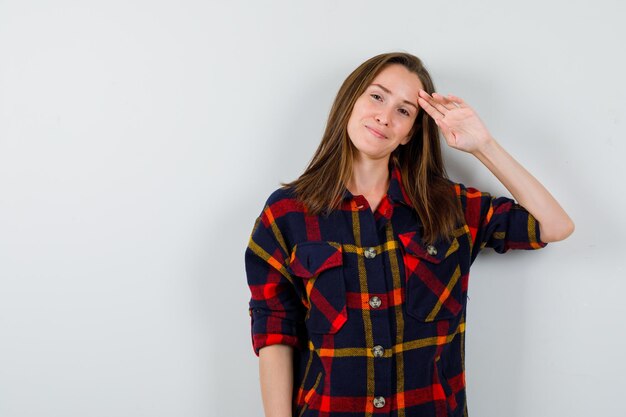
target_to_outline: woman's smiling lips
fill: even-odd
[[[368,126],[364,126],[369,130],[376,136],[380,138],[386,138],[386,136],[384,135],[379,131],[375,129]]]

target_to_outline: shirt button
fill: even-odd
[[[376,249],[373,247],[369,247],[365,249],[364,252],[365,257],[369,259],[373,259],[376,255]]]
[[[437,249],[432,245],[428,245],[427,247],[427,251],[429,255],[434,256],[438,255],[437,254]]]
[[[374,357],[382,357],[384,353],[384,349],[381,345],[377,345],[372,348],[372,349]]]
[[[380,307],[381,303],[382,303],[380,298],[378,296],[374,296],[370,298],[369,303],[372,308],[376,308]]]
[[[378,397],[374,397],[373,401],[374,407],[379,408],[380,408],[384,407],[385,403],[385,401],[384,397],[380,396],[376,396]]]

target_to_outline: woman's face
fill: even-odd
[[[347,131],[351,141],[358,151],[360,158],[378,159],[386,158],[401,144],[406,144],[412,135],[411,131],[418,112],[418,93],[423,87],[417,75],[399,64],[391,64],[380,72],[355,103],[347,125]]]

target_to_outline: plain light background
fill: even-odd
[[[626,385],[625,278],[624,116],[625,112],[624,3],[616,0],[503,2],[499,1],[224,1],[0,1],[0,415],[4,417],[78,416],[263,416],[256,357],[252,351],[243,253],[253,224],[269,194],[282,182],[297,178],[318,146],[334,96],[345,77],[364,60],[383,52],[403,50],[423,58],[440,92],[459,95],[472,105],[502,145],[552,191],[578,226],[571,238],[536,252],[482,253],[471,272],[468,303],[466,368],[469,413],[475,417],[623,416],[623,390]],[[451,179],[500,195],[510,195],[474,157],[446,148],[445,156]]]

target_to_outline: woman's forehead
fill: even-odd
[[[420,89],[424,88],[417,74],[410,71],[400,64],[394,64],[385,68],[375,76],[370,85],[376,85],[386,90],[389,94],[402,96],[402,98],[410,99],[412,98],[416,100]]]

